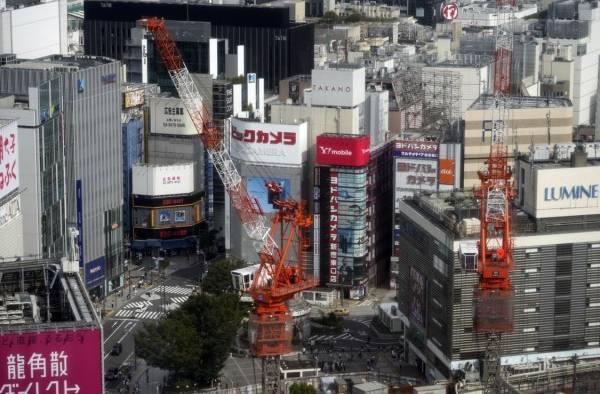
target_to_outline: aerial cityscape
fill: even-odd
[[[129,394],[140,393],[315,394],[596,394],[600,392],[600,8],[599,0],[0,0],[0,394]]]

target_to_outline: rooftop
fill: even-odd
[[[73,69],[71,70],[84,69],[94,67],[114,62],[116,60],[108,58],[95,56],[79,56],[73,55],[69,56],[65,55],[53,55],[33,60],[26,60],[15,63],[7,64],[3,66],[7,68],[26,69],[48,70],[65,71],[65,69]]]
[[[563,107],[571,107],[572,105],[571,101],[566,98],[527,97],[520,96],[518,97],[507,97],[505,100],[505,107],[512,109],[536,108]],[[481,95],[471,106],[469,109],[476,110],[486,110],[495,108],[496,104],[495,97],[491,95]]]

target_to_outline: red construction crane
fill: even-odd
[[[309,232],[313,220],[306,213],[305,203],[289,199],[274,199],[273,203],[278,209],[269,227],[259,203],[249,195],[222,139],[184,62],[175,42],[166,29],[164,20],[152,18],[143,21],[143,25],[152,33],[156,47],[182,101],[216,170],[219,175],[246,232],[252,240],[259,257],[260,264],[249,291],[254,301],[254,310],[250,318],[249,333],[252,354],[263,359],[263,393],[276,393],[280,392],[280,375],[279,366],[280,356],[290,351],[293,331],[292,317],[286,304],[298,292],[316,286],[316,280],[306,275],[303,268],[304,252],[310,247]],[[276,182],[268,182],[265,186],[276,196],[284,192]],[[281,249],[271,235],[274,227],[279,228],[281,239]],[[292,249],[296,250],[295,258],[291,259]]]
[[[508,150],[504,142],[504,130],[507,119],[505,100],[505,95],[509,95],[511,90],[512,44],[512,32],[509,27],[513,16],[514,0],[497,0],[496,4],[497,8],[496,47],[494,73],[494,101],[492,121],[492,142],[486,170],[477,172],[482,185],[474,192],[480,201],[480,233],[478,266],[479,282],[474,294],[474,331],[485,334],[487,343],[483,363],[483,382],[484,393],[494,393],[502,392],[501,372],[502,334],[512,332],[513,324],[514,291],[510,278],[510,273],[513,268],[513,244],[511,226],[511,203],[515,196],[512,180],[512,173],[508,165]]]

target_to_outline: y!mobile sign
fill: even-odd
[[[330,252],[329,261],[329,283],[337,283],[338,275],[338,229],[338,176],[337,172],[333,171],[330,174],[329,212],[329,248]]]
[[[98,394],[102,393],[101,337],[99,328],[82,329],[46,332],[16,333],[0,334],[0,393],[5,394]]]
[[[17,123],[14,121],[0,128],[0,199],[1,199],[19,187],[18,166],[18,154]]]
[[[369,144],[370,146],[369,136],[332,135],[326,134],[317,136],[316,145],[316,160],[319,165],[347,166],[356,167],[364,166],[369,163],[370,155]]]
[[[307,147],[307,123],[295,125],[291,124],[273,124],[247,121],[234,118],[231,123],[231,157],[249,162],[300,166],[303,163]]]

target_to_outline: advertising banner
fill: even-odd
[[[1,127],[0,128],[0,199],[1,199],[19,187],[19,164],[17,128],[17,123],[13,121]]]
[[[312,86],[312,90],[310,94],[310,101],[312,105],[317,105],[347,107],[355,107],[365,101],[365,68],[355,68],[353,69],[314,69],[311,76]]]
[[[395,142],[394,156],[402,157],[431,159],[433,158],[437,159],[439,155],[439,146],[438,142],[426,141],[399,141],[401,140]]]
[[[20,195],[17,195],[7,202],[0,207],[0,227],[2,227],[10,222],[21,213],[21,206]]]
[[[144,104],[145,94],[143,88],[138,90],[128,91],[123,93],[123,108],[127,109],[128,108],[139,106]]]
[[[370,155],[370,142],[368,136],[332,135],[327,134],[317,136],[316,143],[316,161],[318,165],[331,165],[357,167],[364,166],[369,163]]]
[[[132,187],[134,195],[160,196],[167,195],[189,194],[194,192],[194,168],[192,163],[187,164],[179,164],[159,166],[157,165],[137,165],[133,166]]]
[[[103,280],[105,276],[105,266],[106,264],[104,255],[101,257],[90,262],[85,263],[85,282],[87,287],[95,285],[100,284],[99,282]]]
[[[80,328],[76,330],[44,332],[10,333],[0,334],[0,393],[63,394],[102,394],[102,342],[100,330],[95,328]]]
[[[338,173],[333,170],[330,174],[329,207],[329,249],[330,253],[329,258],[329,283],[338,283],[338,227],[339,223],[338,208]]]
[[[448,185],[454,185],[455,177],[455,161],[451,159],[439,159],[439,184]]]
[[[246,187],[249,194],[252,198],[256,199],[264,213],[274,213],[278,209],[274,206],[273,201],[278,199],[282,200],[289,197],[291,194],[291,184],[289,179],[278,178],[248,177],[246,177]],[[266,182],[275,182],[283,189],[282,193],[278,195],[270,191],[266,186]]]
[[[596,166],[585,167],[548,169],[537,170],[537,177],[535,202],[536,206],[535,214],[536,218],[558,217],[584,215],[594,215],[600,213],[600,172]]]
[[[76,197],[77,229],[79,233],[77,239],[77,243],[79,254],[79,267],[82,268],[84,267],[84,248],[83,241],[84,237],[83,228],[83,199],[82,182],[80,178],[76,182]]]
[[[306,157],[307,141],[307,122],[298,125],[288,124],[276,124],[253,122],[234,118],[231,122],[231,156],[237,159],[254,163],[276,164],[301,166]]]
[[[150,116],[151,120],[150,125],[150,132],[157,134],[179,135],[183,136],[188,135],[196,135],[197,132],[193,123],[180,98],[152,98],[150,101]]]
[[[425,328],[426,310],[426,279],[423,274],[413,267],[411,267],[409,273],[409,317],[410,321],[417,324],[421,327]]]
[[[403,158],[396,158],[395,163],[396,174],[395,175],[395,185],[396,191],[407,190],[437,190],[438,160],[409,159]]]

